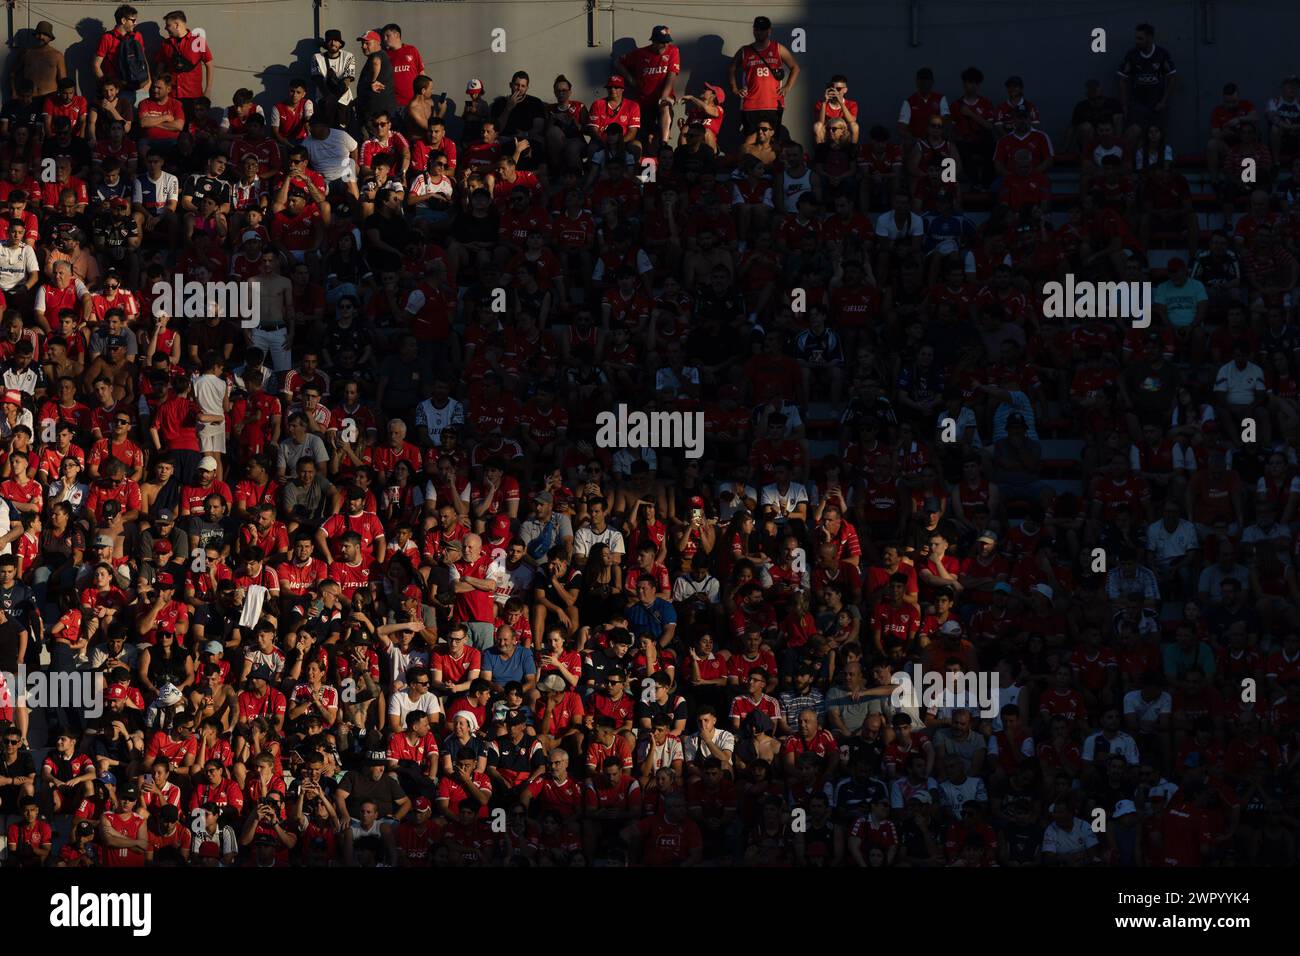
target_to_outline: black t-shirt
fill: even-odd
[[[1095,127],[1103,122],[1111,122],[1115,116],[1122,113],[1121,105],[1118,100],[1112,97],[1103,97],[1102,102],[1098,104],[1089,99],[1085,99],[1076,104],[1073,111],[1071,125],[1076,126],[1086,123]]]
[[[604,684],[611,673],[618,672],[628,674],[631,669],[632,660],[631,656],[618,657],[603,650],[596,650],[586,658],[583,676],[584,680],[592,681],[599,686]]]
[[[74,137],[66,144],[60,145],[54,136],[45,141],[42,147],[42,159],[57,158],[61,156],[69,156],[72,160],[74,175],[80,170],[88,169],[91,164],[91,155],[90,148],[84,140]]]
[[[358,357],[363,354],[367,346],[373,343],[371,332],[354,320],[346,329],[337,324],[327,333],[325,345],[331,357],[337,357],[344,349],[349,348],[353,349]]]
[[[36,769],[34,759],[30,751],[20,749],[12,764],[6,764],[0,756],[0,776],[9,777],[23,777],[36,774]]]
[[[405,796],[400,784],[386,774],[377,781],[371,779],[368,772],[354,770],[347,773],[337,788],[347,793],[347,810],[354,819],[359,817],[362,803],[372,800],[376,805],[379,817],[391,817],[395,811],[397,802]]]
[[[363,118],[368,118],[382,111],[395,112],[397,107],[392,63],[384,52],[378,51],[366,57],[358,66],[358,77],[356,85],[356,104],[358,112]],[[374,81],[371,74],[370,60],[377,60],[379,64],[378,82],[384,85],[380,92],[373,91],[370,84]]]
[[[410,228],[403,215],[387,216],[377,212],[366,218],[364,225],[367,233],[372,229],[377,230],[382,241],[393,249],[404,249],[410,234]],[[378,250],[371,247],[368,252],[371,262],[377,268],[397,268],[400,264],[400,257],[383,250]]]
[[[1143,54],[1136,48],[1131,49],[1124,57],[1118,72],[1130,86],[1134,102],[1143,106],[1152,107],[1165,95],[1169,76],[1177,72],[1169,52],[1158,45],[1154,45],[1149,54]]]
[[[540,98],[527,94],[520,103],[513,108],[504,123],[499,122],[507,106],[507,97],[499,97],[492,103],[491,114],[499,134],[520,136],[530,134],[536,120],[545,120],[546,109]]]
[[[35,99],[28,103],[24,103],[15,98],[6,103],[0,111],[0,119],[6,120],[10,125],[11,130],[14,125],[25,125],[29,127],[40,127],[43,123],[43,110],[40,102]]]
[[[183,184],[181,190],[182,196],[190,196],[197,207],[204,198],[213,198],[219,205],[230,202],[232,193],[230,184],[222,179],[204,174],[199,174],[188,177]]]
[[[460,244],[478,242],[494,243],[498,240],[499,228],[499,217],[495,209],[490,209],[487,215],[481,218],[471,215],[461,215],[456,218],[452,231],[453,236]]]

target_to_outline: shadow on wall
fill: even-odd
[[[93,63],[101,36],[107,28],[101,19],[87,17],[79,20],[75,27],[78,39],[64,48],[65,57],[70,75],[76,79],[78,91],[91,103],[95,102],[98,92],[98,81],[93,72]]]
[[[269,120],[272,108],[286,99],[289,80],[299,77],[307,83],[309,97],[316,95],[311,78],[311,59],[320,49],[320,42],[313,36],[296,41],[293,51],[293,61],[289,64],[269,64],[255,73],[245,74],[239,83],[255,89],[254,102],[261,107]],[[259,90],[249,81],[254,79],[261,83]],[[225,106],[215,102],[213,106]]]

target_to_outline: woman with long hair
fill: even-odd
[[[579,599],[579,620],[598,626],[603,625],[614,613],[622,611],[627,605],[623,592],[623,568],[614,561],[614,553],[604,543],[597,543],[591,547],[584,570],[582,587]]]

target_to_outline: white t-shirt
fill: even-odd
[[[25,281],[28,273],[39,272],[39,265],[34,250],[24,242],[15,248],[6,243],[0,246],[0,289],[11,291]]]
[[[1132,736],[1121,731],[1116,734],[1115,738],[1109,741],[1109,752],[1112,756],[1117,754],[1123,756],[1129,765],[1135,766],[1140,762],[1137,743]],[[1103,733],[1099,731],[1085,739],[1082,750],[1082,760],[1089,762],[1095,761],[1098,745],[1104,738]]]
[[[355,168],[350,154],[358,148],[358,143],[345,130],[331,129],[325,140],[319,140],[309,135],[301,144],[307,150],[310,168],[321,174],[325,179],[350,181],[355,175]]]
[[[895,213],[891,210],[878,218],[875,228],[875,234],[880,237],[895,240],[906,237],[924,237],[924,219],[916,213],[910,213],[910,222],[905,231],[897,226]]]
[[[1194,524],[1184,519],[1180,519],[1173,532],[1168,531],[1163,520],[1152,523],[1147,530],[1147,545],[1155,556],[1158,564],[1165,564],[1181,559],[1189,551],[1199,549],[1199,540]]]
[[[1265,380],[1263,370],[1253,362],[1247,362],[1245,368],[1239,368],[1234,360],[1226,363],[1218,370],[1214,389],[1216,393],[1223,393],[1228,404],[1239,405],[1253,405],[1256,401],[1258,392],[1265,389]]]
[[[224,416],[224,402],[228,389],[226,381],[221,377],[209,374],[205,374],[198,377],[194,383],[194,397],[203,414]]]
[[[400,718],[402,727],[405,727],[406,716],[413,711],[420,710],[431,716],[443,714],[443,709],[437,696],[431,692],[426,691],[413,702],[407,692],[403,691],[398,693],[391,695],[387,713],[391,716],[395,715]]]
[[[810,501],[806,487],[800,483],[791,481],[785,493],[781,494],[776,483],[765,486],[762,490],[760,501],[760,507],[772,506],[779,521],[787,518],[795,512],[800,504],[806,504]]]
[[[575,554],[586,557],[594,544],[600,543],[605,545],[612,553],[621,555],[626,553],[623,535],[611,526],[607,525],[604,531],[599,533],[595,532],[590,524],[579,529],[574,536],[574,548]]]
[[[1054,822],[1045,828],[1042,846],[1042,852],[1068,855],[1097,846],[1098,840],[1091,827],[1083,820],[1076,817],[1070,830],[1063,830]]]
[[[1123,709],[1125,715],[1133,714],[1137,716],[1141,729],[1153,729],[1162,714],[1172,714],[1172,700],[1169,693],[1162,691],[1155,701],[1148,701],[1143,698],[1141,689],[1131,691],[1124,696]]]

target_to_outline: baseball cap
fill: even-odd
[[[118,797],[123,800],[131,800],[138,799],[138,789],[135,784],[127,783],[119,791]]]
[[[224,653],[224,646],[218,641],[212,640],[203,645],[203,652],[216,655]]]
[[[481,92],[484,90],[484,85],[481,79],[473,78],[468,81],[466,88],[466,93]]]
[[[987,541],[992,544],[996,544],[998,540],[997,534],[991,530],[986,530],[977,537],[977,541]]]
[[[413,809],[417,812],[428,812],[432,810],[432,805],[428,798],[423,796],[421,796],[416,798],[413,804]]]
[[[1133,800],[1121,800],[1116,803],[1113,815],[1114,818],[1136,813],[1137,809]]]
[[[566,686],[564,679],[559,674],[551,674],[542,678],[538,683],[538,687],[544,691],[559,692],[564,690]]]
[[[0,404],[9,404],[22,405],[22,395],[20,391],[16,389],[5,389],[0,400]]]
[[[110,335],[105,338],[105,349],[124,348],[126,344],[125,338],[120,335]]]
[[[534,495],[534,502],[541,503],[553,503],[553,496],[550,492],[542,491]]]
[[[362,35],[357,38],[358,42],[369,42],[367,41],[381,42],[382,38],[378,32],[371,30]]]
[[[618,88],[620,89],[625,88],[626,84],[625,79],[620,75],[614,74],[609,76],[605,85],[607,89]]]
[[[924,507],[924,511],[939,513],[942,509],[941,504],[938,498],[933,496],[925,498]]]
[[[212,456],[205,456],[198,462],[197,469],[201,471],[207,470],[214,471],[217,469],[217,461]]]
[[[1045,583],[1038,583],[1033,586],[1032,590],[1042,595],[1049,600],[1053,599],[1054,592],[1051,586]]]
[[[1005,582],[998,582],[993,589],[995,593],[1002,593],[1009,594],[1013,593],[1011,586]]]
[[[365,764],[369,766],[383,766],[387,764],[387,755],[385,751],[381,750],[370,750],[365,757]]]
[[[270,668],[263,664],[253,668],[250,674],[250,679],[270,681],[273,675]]]
[[[106,690],[106,696],[109,701],[122,700],[126,698],[127,694],[125,685],[121,684],[112,684]],[[116,782],[114,781],[104,781],[107,782]],[[104,775],[101,775],[101,781]]]
[[[415,585],[409,585],[403,590],[402,595],[404,599],[409,599],[420,600],[422,597],[421,589]]]
[[[1186,269],[1186,264],[1185,260],[1179,257],[1172,257],[1167,264],[1167,270],[1170,272],[1177,272]]]
[[[451,539],[443,543],[444,550],[463,551],[463,543],[458,539]]]
[[[255,230],[250,229],[243,232],[241,236],[241,242],[256,241],[260,241],[262,236]]]
[[[772,21],[766,16],[761,15],[756,17],[753,22],[753,29],[760,30],[767,30],[772,28]]]
[[[714,93],[716,101],[720,105],[725,102],[726,95],[722,87],[706,82],[704,84],[705,89],[710,90]]]
[[[700,496],[692,496],[689,502],[690,507],[695,508],[704,508],[704,499]]]
[[[175,520],[175,516],[172,510],[168,508],[161,508],[156,512],[155,521],[158,523],[167,523]]]
[[[672,43],[672,38],[669,29],[666,25],[657,25],[653,28],[650,40],[653,43]]]
[[[494,517],[491,528],[491,537],[496,538],[502,538],[507,536],[510,531],[510,519],[508,515],[501,514]]]
[[[155,578],[156,585],[161,589],[170,589],[175,587],[175,581],[173,575],[167,572],[160,572]]]
[[[107,547],[112,547],[114,543],[113,538],[107,535],[100,534],[95,536],[92,543],[94,547],[98,548]]]
[[[959,621],[953,620],[949,620],[942,625],[939,630],[942,635],[953,635],[960,636],[962,633],[962,627]]]

